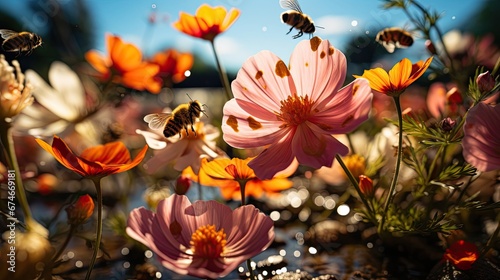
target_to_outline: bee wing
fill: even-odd
[[[0,36],[5,40],[6,40],[15,36],[19,33],[11,30],[5,29],[0,29]]]
[[[298,12],[303,13],[298,2],[298,0],[280,0],[280,6],[284,9],[289,9],[294,10]]]
[[[172,114],[168,113],[156,113],[152,114],[149,114],[144,117],[144,121],[148,123],[149,128],[155,130],[159,130],[164,129],[164,127],[167,121],[171,118]]]

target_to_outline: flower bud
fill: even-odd
[[[191,185],[191,179],[190,177],[185,175],[180,175],[176,181],[176,184],[174,189],[176,194],[181,195],[182,195],[186,194],[189,189]]]
[[[429,53],[433,55],[436,55],[437,53],[436,49],[434,45],[431,40],[426,40],[425,42],[425,46]]]
[[[495,80],[489,72],[490,71],[486,71],[486,72],[479,74],[476,80],[476,82],[481,93],[485,93],[491,91],[495,86]]]
[[[451,119],[451,118],[448,117],[444,119],[440,122],[440,128],[441,126],[442,130],[447,132],[452,131],[456,124],[456,121]]]
[[[87,193],[86,195],[80,196],[76,202],[66,208],[66,210],[68,217],[68,223],[72,225],[78,225],[83,223],[93,215],[94,205],[93,199]]]
[[[457,268],[461,270],[467,270],[471,268],[472,264],[476,261],[479,256],[477,246],[474,244],[463,240],[459,240],[450,246],[446,251],[443,257],[443,259],[450,262]]]
[[[364,175],[360,175],[359,178],[359,186],[361,193],[368,197],[372,197],[374,194],[374,188],[372,179]]]

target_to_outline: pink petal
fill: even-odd
[[[262,180],[270,179],[276,174],[281,171],[289,167],[292,163],[295,157],[290,146],[293,135],[291,131],[288,135],[281,140],[273,144],[262,152],[255,158],[249,162],[248,166],[253,169],[257,177]]]
[[[126,232],[129,236],[147,246],[149,246],[145,235],[150,232],[151,227],[154,217],[154,213],[142,207],[132,210],[130,213],[127,224]]]
[[[230,252],[224,257],[239,257],[243,260],[247,259],[263,251],[271,244],[274,239],[274,226],[273,221],[252,205],[247,205],[237,208],[233,213],[233,229],[227,239],[227,244]]]
[[[279,128],[282,123],[276,119],[271,121],[261,119],[253,116],[252,112],[248,113],[243,110],[235,99],[228,101],[224,107],[224,116],[222,122],[222,128],[224,140],[230,145],[237,148],[242,148],[262,146],[279,141],[286,133],[286,131]],[[252,141],[248,141],[248,139],[252,139]]]
[[[173,161],[183,154],[188,146],[189,140],[185,139],[174,143],[167,144],[167,147],[161,150],[157,150],[152,158],[145,163],[146,167],[146,171],[150,174],[154,173],[165,167],[165,165]]]
[[[362,123],[367,120],[371,109],[373,95],[370,88],[369,83],[366,79],[362,78],[357,79],[340,90],[328,103],[324,104],[324,108],[320,109],[318,113],[313,117],[308,120],[323,128],[327,132],[331,134],[342,134],[350,132],[356,128]]]
[[[343,156],[347,155],[349,148],[341,143],[331,135],[322,133],[322,129],[311,123],[306,123],[297,127],[297,130],[292,141],[291,146],[293,150],[293,153],[297,158],[300,164],[303,164],[317,169],[323,166],[332,166],[336,154]]]
[[[462,142],[464,159],[480,171],[485,172],[495,170],[500,168],[500,130],[498,130],[497,125],[500,121],[500,106],[491,106],[484,103],[480,103],[469,110],[464,127],[464,136]]]
[[[427,107],[429,111],[433,117],[438,118],[443,115],[445,109],[445,105],[447,101],[446,95],[447,91],[443,83],[433,83],[430,87],[428,91],[426,102],[427,102]]]
[[[270,112],[279,111],[280,105],[280,101],[285,99],[290,94],[296,92],[294,83],[291,76],[282,75],[282,72],[288,70],[283,68],[284,62],[278,57],[269,51],[262,51],[251,57],[243,64],[231,86],[233,91],[234,97],[239,100],[244,100],[256,104],[265,110]],[[277,64],[282,71],[277,74]]]
[[[327,98],[329,98],[339,90],[344,82],[347,70],[346,59],[343,53],[333,47],[328,40],[322,40],[315,36],[313,39],[299,42],[293,52],[290,59],[290,71],[294,80],[297,90],[297,94],[302,96],[306,95],[310,96],[312,100],[315,100],[320,103]]]

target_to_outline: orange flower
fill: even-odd
[[[400,61],[387,73],[384,69],[380,68],[365,70],[362,76],[354,75],[357,78],[366,78],[370,83],[370,87],[375,91],[391,96],[398,96],[404,92],[409,85],[410,85],[423,75],[432,62],[432,56],[425,61],[419,61],[413,65],[409,59],[405,58]]]
[[[83,223],[92,216],[94,209],[94,202],[90,196],[90,195],[86,194],[79,197],[77,201],[73,204],[69,206],[66,210],[68,217],[68,223],[74,225],[78,225]]]
[[[476,261],[479,256],[477,246],[474,244],[463,240],[459,240],[450,246],[446,251],[444,255],[444,259],[450,261],[453,265],[459,269],[463,270],[467,270],[471,268],[472,264]]]
[[[114,142],[89,148],[83,151],[80,156],[76,156],[62,139],[55,135],[51,146],[44,141],[39,139],[35,139],[43,149],[50,153],[65,167],[85,177],[94,178],[101,178],[111,174],[114,174],[126,171],[138,165],[144,158],[148,147],[147,145],[138,153],[134,160],[131,160],[129,152],[122,142]]]
[[[138,90],[147,90],[153,93],[159,93],[162,85],[161,80],[155,77],[159,70],[159,66],[152,63],[142,61],[142,55],[140,50],[135,45],[123,42],[120,37],[109,34],[107,34],[107,43],[108,57],[103,56],[94,50],[88,51],[85,55],[88,62],[100,73],[100,77],[107,80],[113,78],[115,82],[120,83],[125,86]]]
[[[179,52],[174,49],[169,49],[157,53],[151,58],[150,62],[158,65],[160,70],[159,71],[158,76],[163,79],[165,83],[170,82],[175,83],[179,83],[183,81],[186,77],[185,72],[191,69],[194,61],[194,56],[190,53],[183,53]]]
[[[203,3],[197,10],[195,16],[188,14],[184,12],[180,12],[180,19],[172,25],[173,27],[186,34],[195,37],[204,39],[212,42],[218,34],[222,33],[228,29],[240,15],[240,10],[233,8],[228,12],[223,6],[213,7]]]
[[[265,193],[272,195],[292,187],[293,183],[284,176],[280,178],[275,178],[268,180],[261,180],[257,178],[253,170],[248,166],[248,162],[254,158],[241,159],[235,158],[231,159],[223,158],[215,159],[209,163],[205,157],[201,163],[199,178],[193,174],[189,174],[194,182],[198,180],[202,185],[215,186],[220,187],[222,196],[226,199],[241,199],[240,182],[245,186],[245,196],[261,197]],[[184,172],[182,174],[188,174]]]

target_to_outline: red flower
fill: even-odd
[[[461,270],[467,270],[471,268],[472,264],[476,261],[479,256],[477,246],[474,244],[463,240],[459,240],[450,246],[446,251],[444,255],[444,260],[450,261],[454,266]]]
[[[54,136],[52,146],[42,140],[36,139],[39,145],[45,150],[50,153],[65,167],[85,177],[94,178],[101,178],[105,176],[126,171],[138,165],[143,159],[148,147],[146,144],[132,161],[129,152],[122,142],[114,142],[89,148],[83,151],[80,156],[75,155],[63,140],[57,136]]]

